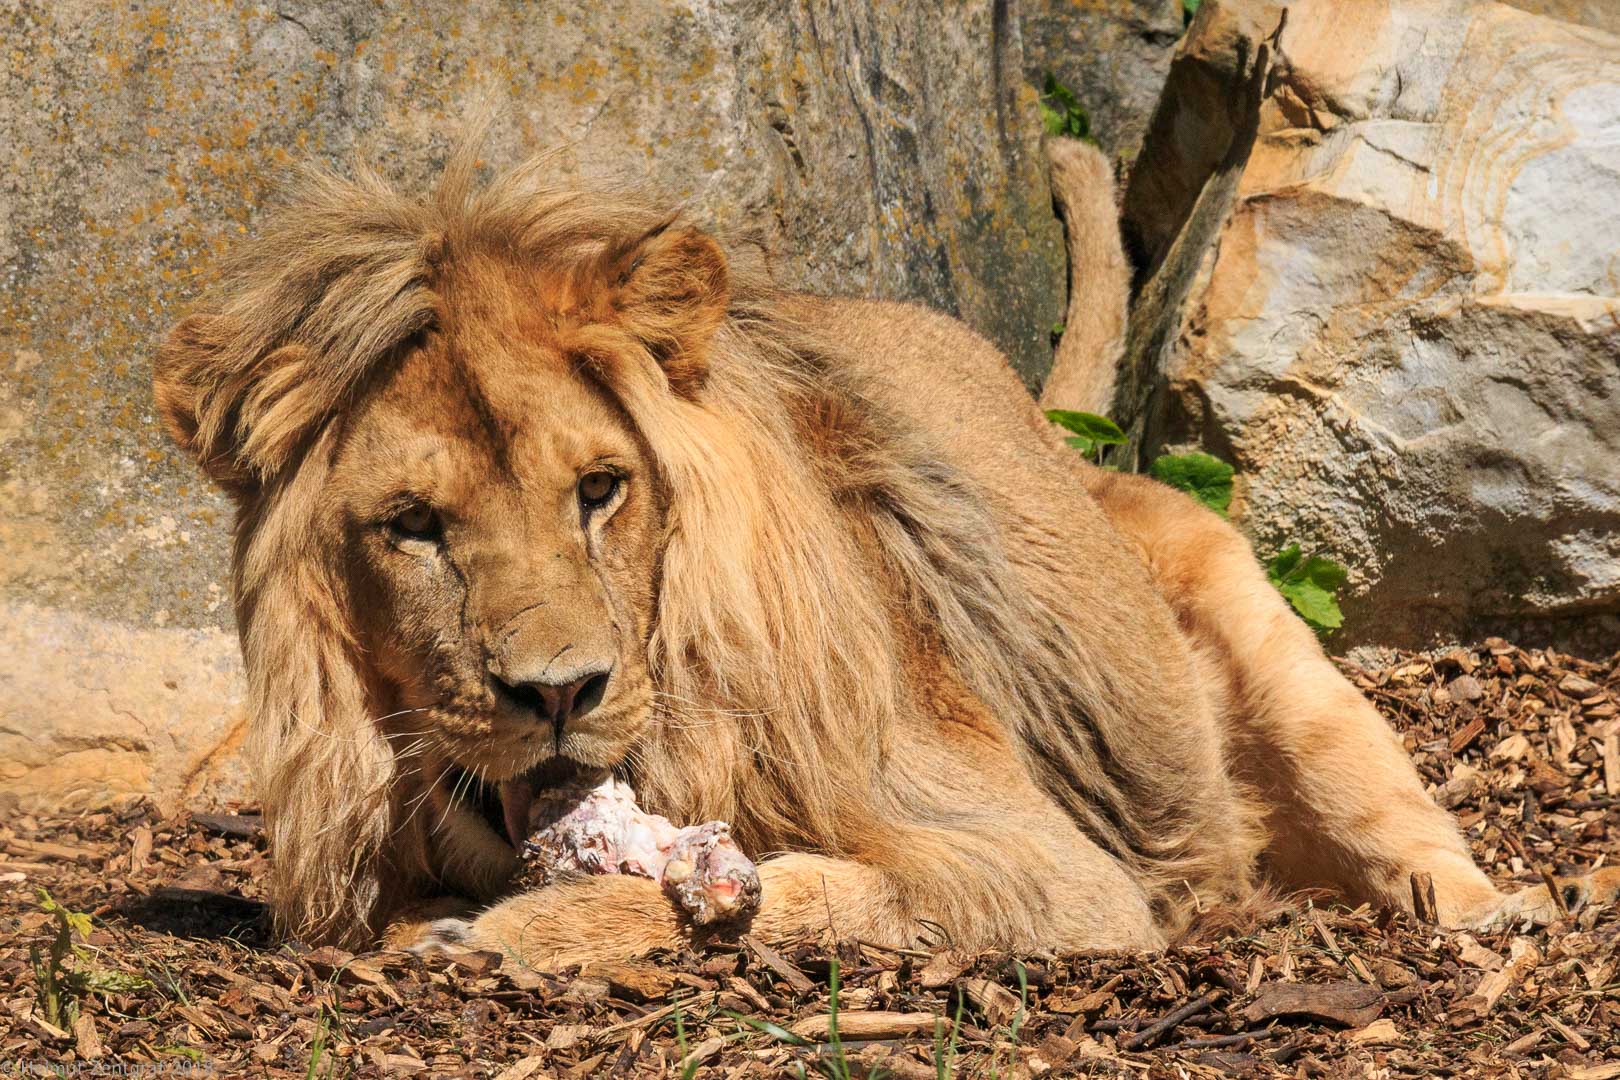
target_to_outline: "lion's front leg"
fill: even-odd
[[[630,875],[605,875],[552,885],[521,894],[488,908],[470,920],[455,918],[437,920],[413,947],[413,951],[427,951],[446,945],[497,952],[530,967],[549,970],[594,960],[621,959],[689,942],[692,934],[691,921],[671,901],[656,881]]]
[[[702,940],[752,932],[776,941],[832,928],[836,934],[878,941],[911,942],[922,925],[905,917],[894,892],[877,870],[852,861],[791,854],[759,865],[763,900],[757,916],[697,927],[654,880],[630,875],[595,876],[541,888],[504,900],[472,918],[442,918],[422,927],[412,951],[427,952],[443,946],[494,951],[532,967],[548,970],[596,960],[617,960]]]
[[[1458,928],[1491,931],[1510,928],[1545,926],[1568,915],[1575,915],[1589,907],[1604,908],[1613,907],[1620,898],[1620,867],[1605,867],[1586,874],[1557,880],[1559,895],[1556,900],[1545,885],[1530,886],[1511,893],[1500,893],[1472,909],[1458,913],[1450,922]]]

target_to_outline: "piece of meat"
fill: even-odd
[[[756,867],[733,843],[727,823],[718,821],[678,828],[666,818],[641,811],[629,786],[610,775],[594,787],[578,784],[543,791],[503,790],[510,832],[528,836],[521,847],[525,865],[519,884],[530,887],[548,884],[567,874],[631,874],[654,879],[700,925],[743,917],[759,909],[761,887]]]

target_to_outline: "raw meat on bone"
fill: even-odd
[[[544,885],[570,873],[638,875],[658,881],[698,925],[745,917],[758,909],[762,889],[755,865],[733,843],[727,823],[717,821],[679,828],[662,816],[645,813],[636,805],[631,787],[610,775],[594,787],[579,783],[537,792],[520,780],[502,786],[502,796],[510,835],[527,837],[520,848],[526,865],[519,882],[527,886]]]

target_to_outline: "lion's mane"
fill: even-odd
[[[748,245],[731,245],[729,310],[713,333],[702,390],[673,393],[669,369],[689,331],[677,310],[643,309],[635,325],[581,323],[569,343],[630,414],[656,459],[669,515],[650,660],[663,716],[634,758],[643,798],[696,819],[731,819],[740,835],[831,854],[855,849],[885,823],[864,778],[888,755],[906,754],[896,719],[908,658],[919,646],[944,650],[976,694],[1017,734],[1028,765],[1091,838],[1132,865],[1148,886],[1204,877],[1187,806],[1141,793],[1175,787],[1150,772],[1161,758],[1105,700],[1118,698],[1084,656],[1084,644],[1012,564],[989,510],[995,494],[976,489],[904,424],[874,406],[849,365],[798,317]],[[214,303],[182,323],[158,357],[158,390],[182,440],[239,502],[232,575],[252,711],[250,755],[273,852],[270,892],[280,928],[309,940],[359,945],[376,939],[391,896],[425,893],[435,876],[420,805],[428,777],[378,722],[383,696],[353,631],[343,551],[315,526],[315,509],[347,408],[375,370],[442,314],[434,280],[446,263],[479,251],[569,274],[673,221],[665,207],[623,191],[572,192],[542,182],[543,161],[478,186],[471,151],[460,152],[429,198],[406,197],[363,169],[356,179],[309,171],[239,260],[224,269]],[[1094,633],[1111,633],[1111,616],[1100,612]],[[886,580],[853,572],[876,563]]]

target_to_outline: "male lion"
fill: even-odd
[[[582,765],[617,769],[652,809],[678,821],[728,819],[743,850],[768,854],[753,932],[773,939],[819,929],[899,944],[942,930],[957,946],[1063,950],[1162,946],[1201,908],[1241,901],[1263,881],[1407,908],[1412,871],[1431,873],[1444,923],[1547,918],[1554,904],[1544,888],[1506,897],[1476,868],[1450,819],[1429,800],[1395,737],[1265,580],[1242,536],[1183,495],[1146,479],[1096,470],[1063,445],[995,348],[954,319],[909,305],[795,295],[663,207],[623,194],[558,190],[522,168],[478,189],[470,152],[461,152],[429,198],[404,197],[377,180],[315,173],[225,273],[214,300],[173,330],[156,358],[155,395],[171,433],[237,501],[233,590],[251,696],[253,760],[273,854],[270,893],[279,927],[311,942],[363,947],[421,929],[423,917],[484,908],[459,933],[539,966],[634,953],[689,940],[696,931],[650,880],[623,876],[585,878],[510,897],[516,859],[499,800],[523,800]],[[1052,382],[1073,406],[1104,401],[1126,295],[1106,163],[1078,143],[1058,145],[1056,174],[1077,264],[1071,339]],[[1571,904],[1614,892],[1612,874],[1567,885]]]

